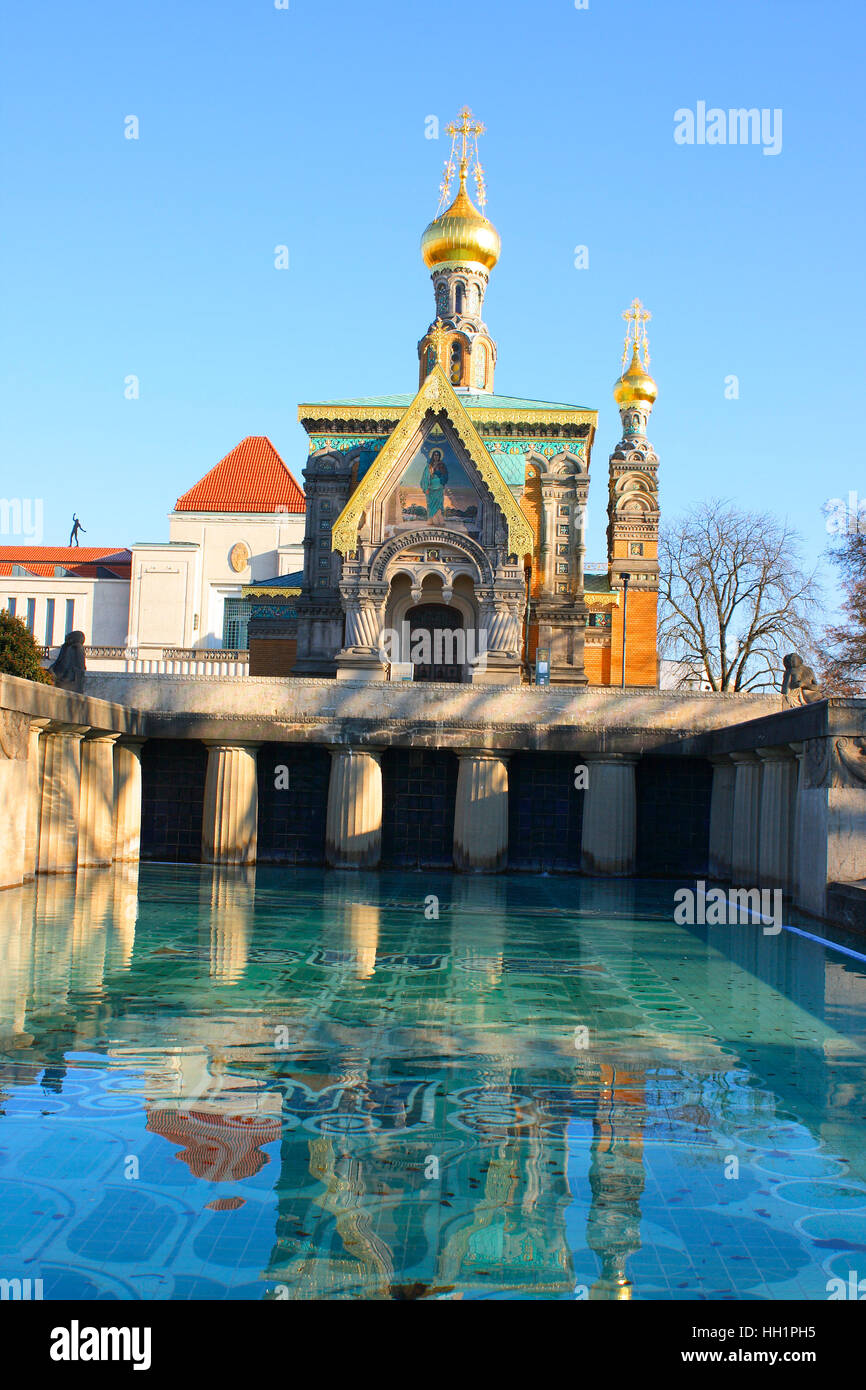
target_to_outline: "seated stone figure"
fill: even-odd
[[[48,670],[53,674],[55,686],[76,693],[83,693],[86,667],[84,650],[85,634],[77,629],[68,633],[56,659]]]
[[[789,704],[793,705],[817,702],[825,698],[813,670],[805,664],[798,653],[791,653],[782,658],[785,670],[782,683],[782,694]]]

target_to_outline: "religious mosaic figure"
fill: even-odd
[[[83,693],[86,667],[84,650],[85,633],[75,630],[68,633],[56,659],[49,669],[53,676],[55,686],[76,693]]]
[[[445,487],[448,480],[448,472],[441,448],[432,449],[421,476],[420,485],[425,495],[427,510],[427,520],[433,520],[437,515],[444,517]]]

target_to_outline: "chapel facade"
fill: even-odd
[[[483,211],[485,196],[476,140],[483,130],[466,108],[454,124],[439,213],[422,235],[421,250],[433,284],[435,312],[418,345],[418,388],[415,394],[302,403],[298,415],[309,436],[303,578],[297,606],[297,649],[292,674],[354,680],[421,679],[509,685],[531,679],[537,655],[547,655],[551,684],[657,686],[658,461],[646,432],[657,389],[648,369],[647,313],[636,299],[628,312],[622,371],[614,389],[623,431],[608,461],[607,566],[587,573],[585,520],[597,410],[496,394],[497,344],[485,320],[485,297],[500,251],[500,236]],[[474,173],[479,209],[467,190]]]

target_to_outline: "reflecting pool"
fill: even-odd
[[[436,872],[355,874],[272,868],[241,870],[145,865],[84,872],[0,893],[0,1278],[41,1279],[45,1299],[485,1298],[826,1299],[831,1278],[866,1277],[866,961],[788,930],[673,925],[673,884],[538,876],[460,877]]]

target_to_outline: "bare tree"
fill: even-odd
[[[866,688],[866,528],[860,529],[863,523],[858,521],[855,528],[847,534],[840,548],[831,553],[833,560],[840,572],[845,596],[842,603],[843,621],[828,629],[828,649],[821,671],[822,684],[832,693],[844,695],[861,694]]]
[[[682,664],[681,685],[699,678],[716,691],[753,691],[781,686],[782,655],[791,650],[812,653],[812,633],[818,615],[820,590],[815,575],[804,571],[799,534],[771,514],[744,511],[728,501],[715,499],[699,505],[664,529],[660,539],[660,604],[659,641],[662,654]]]

